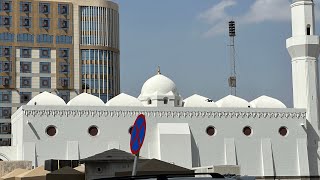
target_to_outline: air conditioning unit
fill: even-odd
[[[68,56],[69,55],[68,50],[61,50],[61,57],[67,58]]]
[[[45,14],[49,12],[49,8],[47,4],[43,4],[41,8],[41,12]]]
[[[9,95],[10,94],[2,94],[2,101],[7,102],[10,100]]]
[[[3,56],[8,57],[10,56],[10,48],[3,48]]]
[[[68,27],[68,21],[66,20],[61,20],[60,23],[60,27],[64,29],[67,29]]]
[[[61,64],[61,72],[66,73],[68,73],[68,65],[67,64],[63,64],[62,66]]]
[[[28,18],[24,18],[26,19],[23,19],[23,26],[25,27],[29,27],[30,25],[30,20]]]
[[[8,107],[8,109],[2,109],[2,116],[6,118],[10,118],[11,114],[11,111]]]
[[[22,7],[22,11],[26,13],[28,13],[30,11],[30,7],[29,4],[25,3],[27,4],[23,4]]]
[[[61,84],[62,87],[68,87],[69,83],[68,79],[62,79]]]
[[[10,18],[8,17],[4,17],[3,20],[3,25],[6,26],[10,26]]]
[[[9,77],[3,77],[3,85],[5,86],[9,86],[10,85],[10,81]]]
[[[48,28],[49,26],[49,20],[46,19],[42,21],[42,27],[44,28]]]
[[[8,125],[4,124],[3,124],[1,128],[2,133],[6,133],[10,131],[9,130]]]
[[[3,71],[5,72],[9,72],[10,70],[10,63],[8,62],[3,62]]]
[[[64,5],[60,6],[61,10],[60,8],[60,13],[63,14],[67,14],[68,12],[68,6],[67,5]]]
[[[10,3],[8,2],[4,2],[2,5],[2,9],[5,11],[10,11]]]

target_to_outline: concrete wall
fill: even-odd
[[[21,138],[22,141],[17,142],[17,156],[25,160],[31,160],[35,164],[42,165],[44,160],[53,158],[58,159],[65,159],[84,158],[105,151],[115,146],[130,153],[129,141],[130,137],[128,130],[140,113],[145,114],[147,121],[147,129],[145,141],[141,151],[141,156],[151,158],[173,157],[169,153],[174,152],[173,148],[175,144],[184,143],[180,148],[179,153],[175,155],[172,161],[166,158],[165,161],[173,162],[177,165],[188,167],[195,167],[217,165],[240,165],[242,174],[261,176],[276,174],[285,176],[290,175],[307,175],[309,167],[306,162],[308,152],[306,148],[305,111],[296,109],[267,109],[229,108],[150,108],[139,107],[135,108],[123,107],[92,107],[58,106],[24,106],[18,111],[22,116],[15,114],[13,120],[13,129],[21,123],[17,130],[23,133],[13,137],[14,141]],[[179,129],[186,123],[189,127],[189,139],[183,136],[183,140],[170,134],[172,141],[157,130],[160,123],[175,123],[174,128]],[[54,125],[57,129],[57,134],[50,138],[45,131],[49,125]],[[93,125],[97,126],[99,130],[98,136],[93,137],[88,134],[88,128]],[[244,126],[252,127],[252,136],[245,136],[242,131]],[[288,136],[281,136],[278,131],[281,126],[288,127]],[[212,136],[207,135],[206,130],[207,126],[214,126],[216,133]],[[78,149],[78,151],[67,151],[72,144],[72,149]],[[162,145],[166,145],[167,150],[161,150]],[[166,137],[163,142],[161,136]],[[171,142],[172,146],[168,146]]]

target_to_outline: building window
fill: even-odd
[[[247,136],[250,136],[252,133],[252,128],[249,126],[247,126],[243,128],[243,134]]]
[[[30,62],[20,62],[20,72],[23,73],[31,73],[31,71],[32,63]]]
[[[64,63],[60,63],[60,73],[64,74],[68,74],[69,72],[69,64],[67,63],[62,62]]]
[[[24,103],[23,104],[27,103],[31,100],[32,96],[32,93],[30,92],[20,92],[20,103]]]
[[[40,77],[40,88],[51,88],[51,78],[49,77]]]
[[[164,104],[168,104],[168,98],[166,96],[164,99],[163,97]]]
[[[67,48],[60,48],[59,51],[59,57],[64,58],[68,58],[69,56],[69,49]]]
[[[12,62],[10,61],[0,61],[0,73],[3,72],[7,73],[12,71]]]
[[[0,16],[0,26],[3,27],[11,27],[12,25],[12,16]]]
[[[279,134],[282,136],[287,136],[288,132],[288,131],[287,127],[283,126],[279,128]]]
[[[152,104],[152,100],[150,99],[148,99],[148,105],[151,105]]]
[[[215,127],[212,126],[208,126],[206,129],[206,133],[210,136],[216,135],[215,134],[216,132]]]
[[[0,82],[1,82],[3,86],[10,86],[12,83],[11,77],[9,76],[0,76]]]
[[[1,6],[1,11],[10,12],[12,11],[12,2],[7,0],[3,0],[5,1],[2,1]]]
[[[45,34],[41,34],[37,36],[37,42],[40,43],[53,43],[53,37],[54,36]]]
[[[11,139],[5,138],[1,139],[0,140],[0,146],[11,146]]]
[[[51,63],[49,62],[40,62],[40,73],[51,73]]]
[[[20,2],[20,12],[29,13],[30,13],[32,9],[31,10],[32,5],[31,7],[31,2]]]
[[[11,134],[11,124],[9,123],[0,123],[1,129],[1,134]]]
[[[60,86],[66,88],[69,86],[69,78],[60,78]]]
[[[32,24],[32,18],[30,17],[22,17],[24,16],[20,17],[20,27],[27,28],[31,28]]]
[[[97,136],[99,132],[98,127],[96,126],[90,126],[88,129],[88,133],[92,136]]]
[[[0,118],[3,119],[10,119],[11,115],[11,108],[7,107],[0,107]]]
[[[33,43],[34,41],[34,35],[25,33],[21,34],[18,34],[17,37],[17,41],[20,42],[26,42]]]
[[[30,77],[21,77],[20,80],[20,88],[31,88],[31,82],[32,78]]]
[[[10,57],[12,53],[12,47],[10,46],[0,46],[0,56],[3,57]]]
[[[31,48],[21,48],[20,51],[20,57],[23,58],[31,58]]]
[[[40,18],[39,25],[40,28],[49,29],[50,27],[50,19],[48,18]]]
[[[14,34],[6,32],[2,33],[0,33],[0,41],[3,42],[13,42],[14,40]]]
[[[11,91],[0,91],[0,102],[3,103],[11,103],[12,96]]]
[[[64,29],[64,30],[68,29],[69,25],[69,20],[63,19],[59,19],[59,24],[58,25],[59,29]]]
[[[52,125],[48,126],[46,129],[46,133],[47,135],[52,137],[56,135],[57,131],[56,127]]]
[[[56,43],[59,44],[72,44],[72,36],[68,36],[62,35],[60,36],[56,36]]]
[[[67,4],[58,4],[58,10],[59,14],[64,15],[68,15],[69,13],[69,5]]]
[[[311,35],[311,27],[308,23],[307,27],[307,31],[306,29],[307,32],[307,35]]]
[[[39,3],[39,12],[43,14],[49,14],[50,12],[50,4],[48,3]]]
[[[49,48],[41,48],[39,49],[40,53],[40,58],[51,58],[51,49]]]

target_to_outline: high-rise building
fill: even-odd
[[[56,94],[62,98],[67,102],[74,97],[83,92],[90,93],[99,97],[105,102],[119,93],[120,89],[119,32],[119,18],[118,5],[113,2],[104,0],[0,0],[0,145],[10,145],[11,132],[10,117],[20,106],[25,104],[33,97],[44,91],[46,91]]]

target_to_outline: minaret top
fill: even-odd
[[[160,67],[159,65],[157,69],[157,74],[161,74]]]

